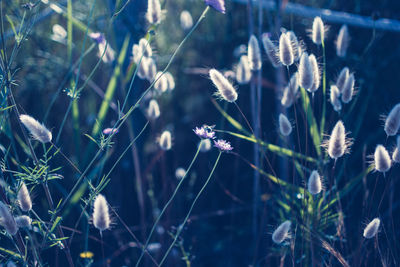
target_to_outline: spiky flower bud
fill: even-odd
[[[275,68],[280,66],[281,64],[278,57],[278,49],[272,41],[270,40],[269,35],[268,33],[264,33],[262,36],[262,40],[265,52],[266,52],[268,58],[271,63]]]
[[[103,195],[99,194],[96,198],[94,202],[94,208],[92,216],[94,226],[101,232],[110,228],[111,222],[108,204],[105,197]]]
[[[20,120],[24,126],[28,129],[33,138],[43,143],[51,142],[52,138],[52,133],[42,124],[41,124],[36,120],[30,116],[25,114],[21,115],[20,116]]]
[[[170,132],[166,130],[161,135],[159,139],[159,144],[162,150],[166,151],[171,149],[172,145],[172,136]]]
[[[348,31],[347,25],[343,25],[340,29],[337,37],[336,44],[336,53],[338,57],[342,57],[342,58],[346,57],[346,55],[349,44],[350,39]]]
[[[191,28],[193,25],[193,20],[191,15],[189,11],[185,10],[181,12],[180,17],[180,23],[183,30],[187,30]]]
[[[161,6],[159,0],[148,0],[148,7],[147,11],[146,16],[147,21],[151,24],[157,24],[161,21],[162,17],[162,13]]]
[[[18,229],[18,228],[14,219],[7,205],[5,205],[1,200],[0,203],[0,223],[10,235],[14,235],[17,233]]]
[[[338,87],[335,85],[331,85],[330,90],[330,101],[335,111],[339,112],[342,108],[342,105],[340,99],[340,93]]]
[[[312,40],[315,44],[320,45],[324,42],[325,31],[325,27],[321,18],[319,17],[315,17],[313,22],[312,29]]]
[[[314,77],[313,66],[307,53],[305,52],[304,52],[301,57],[300,62],[298,69],[298,81],[300,86],[307,90],[311,89],[314,83]]]
[[[292,44],[289,34],[285,33],[282,33],[280,37],[279,44],[279,56],[280,60],[283,65],[288,66],[292,65],[294,62],[294,57]]]
[[[354,92],[354,87],[355,81],[354,74],[349,74],[348,78],[347,78],[342,91],[341,90],[342,96],[342,102],[345,103],[349,103],[352,99]]]
[[[321,78],[320,71],[318,64],[318,63],[314,54],[311,54],[309,57],[310,62],[312,67],[313,77],[313,83],[312,87],[308,90],[309,92],[313,93],[318,90],[318,89],[320,86],[320,82]]]
[[[307,186],[309,192],[314,195],[320,193],[322,189],[322,185],[321,178],[318,172],[319,171],[313,170],[309,178]]]
[[[292,130],[292,126],[288,119],[285,115],[281,113],[279,116],[279,127],[280,133],[284,136],[289,136],[291,134]]]
[[[229,102],[235,102],[237,99],[238,95],[235,89],[225,76],[215,69],[211,69],[209,72],[209,75],[214,85],[217,89],[218,90],[217,95],[221,97],[225,100]]]
[[[344,67],[341,71],[337,79],[336,84],[336,85],[340,92],[342,92],[345,84],[349,76],[349,69],[348,67]]]
[[[291,226],[291,222],[287,220],[279,225],[277,229],[273,232],[272,237],[273,243],[274,241],[277,245],[278,244],[282,243],[285,239],[289,238],[289,233]]]
[[[32,219],[29,216],[25,215],[21,215],[23,216],[19,216],[15,217],[15,221],[19,229],[20,228],[31,228]]]
[[[251,79],[252,74],[251,69],[249,63],[248,57],[244,55],[243,54],[240,58],[239,64],[237,65],[236,72],[236,81],[240,84],[247,84]]]
[[[159,106],[156,100],[155,99],[151,99],[153,100],[150,100],[149,105],[147,110],[147,114],[148,118],[153,120],[157,119],[160,115],[160,111]]]
[[[400,126],[400,103],[396,105],[395,105],[390,112],[385,121],[384,129],[387,135],[388,136],[392,136],[396,135],[399,130]]]
[[[374,166],[377,171],[385,173],[386,172],[390,169],[391,165],[391,159],[389,154],[385,147],[382,145],[377,145],[377,146],[374,153]]]
[[[17,197],[18,199],[18,203],[21,209],[21,210],[26,211],[26,212],[31,210],[32,208],[32,203],[30,195],[25,183],[23,182],[22,181],[21,185],[20,189],[19,189]]]
[[[256,70],[260,70],[262,66],[261,54],[258,41],[256,37],[257,36],[252,35],[251,36],[248,43],[248,59],[249,65],[251,70],[256,71]]]
[[[378,232],[380,225],[380,219],[378,218],[374,218],[365,228],[363,234],[364,237],[368,239],[373,238]]]
[[[347,147],[346,142],[346,137],[345,128],[342,121],[340,120],[339,120],[334,127],[331,133],[330,140],[329,138],[328,145],[328,153],[331,158],[337,160],[339,157],[343,156],[346,151]]]

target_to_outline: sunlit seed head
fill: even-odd
[[[105,41],[98,44],[98,51],[97,56],[102,59],[103,62],[105,63],[109,63],[114,61],[115,59],[115,52],[110,45],[111,44]]]
[[[302,50],[299,42],[294,32],[293,31],[289,31],[286,33],[289,38],[291,42],[292,49],[293,51],[294,61],[297,61],[300,57]]]
[[[308,181],[307,186],[309,192],[314,195],[320,193],[322,189],[322,185],[321,178],[318,172],[319,171],[313,170],[311,173],[311,174]]]
[[[229,102],[235,102],[237,99],[238,95],[234,87],[233,86],[224,75],[215,69],[211,69],[209,72],[209,75],[213,83],[217,89],[217,95],[221,97],[225,100]]]
[[[340,93],[338,87],[335,85],[331,85],[330,90],[330,101],[332,105],[334,110],[338,112],[342,109],[342,105],[340,99]]]
[[[262,65],[261,53],[260,51],[259,44],[257,38],[253,35],[251,35],[251,36],[248,43],[248,60],[250,68],[253,71],[261,69]]]
[[[399,130],[400,126],[400,102],[399,104],[395,105],[390,112],[387,117],[385,121],[384,129],[388,137],[389,136],[393,136],[397,134]]]
[[[212,143],[210,139],[202,139],[199,143],[201,153],[202,152],[208,152],[212,147]]]
[[[11,214],[9,207],[1,201],[0,202],[0,225],[4,227],[8,234],[13,235],[17,234],[18,228],[14,219],[12,215]]]
[[[105,197],[103,195],[99,194],[96,198],[94,202],[94,207],[92,217],[94,226],[101,232],[110,228],[111,222],[108,204]]]
[[[288,34],[286,33],[282,33],[280,37],[279,44],[279,56],[280,60],[283,65],[288,66],[292,65],[294,62],[294,57],[292,43]]]
[[[298,96],[298,90],[299,86],[298,81],[298,76],[297,72],[293,74],[290,80],[288,85],[285,88],[283,92],[283,95],[281,99],[281,104],[285,107],[287,108],[291,106],[296,100]]]
[[[240,84],[248,84],[251,79],[252,74],[249,62],[248,57],[244,55],[243,54],[240,58],[239,64],[237,66],[235,75],[236,77],[236,81]]]
[[[342,92],[345,84],[348,78],[350,73],[349,74],[349,69],[348,67],[344,67],[341,71],[337,79],[336,84],[336,85],[340,92]]]
[[[180,24],[183,30],[187,30],[190,29],[193,25],[193,20],[191,15],[189,11],[185,10],[181,12],[180,17]]]
[[[140,60],[140,59],[142,56],[142,51],[139,45],[138,44],[134,44],[132,47],[132,58],[134,63],[138,64]]]
[[[170,150],[172,146],[172,137],[171,132],[170,132],[166,130],[161,135],[159,139],[159,144],[161,149],[165,151]]]
[[[21,215],[23,216],[18,216],[14,218],[16,223],[19,229],[20,228],[31,228],[32,219],[29,216],[25,215]]]
[[[350,39],[347,25],[343,25],[340,29],[336,41],[336,53],[338,57],[346,57],[347,51],[349,45]]]
[[[312,67],[313,77],[313,84],[311,88],[307,90],[309,91],[312,93],[313,93],[318,90],[318,89],[320,86],[320,82],[321,78],[320,71],[318,63],[314,54],[311,54],[309,57],[310,62]]]
[[[145,57],[151,57],[153,53],[152,54],[152,49],[150,44],[147,39],[143,38],[140,38],[138,46],[139,44],[140,51],[143,55]]]
[[[289,136],[291,134],[292,130],[292,126],[290,122],[287,117],[283,114],[281,113],[279,116],[279,127],[280,133],[284,136]]]
[[[138,62],[138,66],[137,67],[138,69],[137,74],[140,79],[146,79],[149,67],[151,60],[151,59],[146,57],[142,57],[141,61]]]
[[[382,145],[377,145],[377,146],[374,153],[374,164],[375,170],[381,172],[385,173],[386,172],[390,169],[391,165],[391,158],[388,152],[384,146]]]
[[[36,120],[30,116],[28,115],[22,114],[24,115],[20,115],[20,120],[24,126],[28,129],[33,138],[43,143],[51,142],[52,138],[52,133],[42,124],[41,124]]]
[[[289,233],[291,226],[291,222],[287,220],[278,226],[278,228],[273,232],[272,237],[273,242],[277,244],[281,244],[284,240],[290,237],[290,233]]]
[[[274,43],[270,40],[269,35],[268,33],[264,33],[262,36],[262,40],[264,48],[265,51],[269,60],[274,67],[278,67],[282,64],[281,63],[278,56],[278,49]]]
[[[319,17],[315,17],[313,22],[312,29],[312,40],[315,44],[320,45],[323,43],[325,36],[325,27],[321,18]]]
[[[173,91],[171,90],[175,89],[175,81],[173,75],[169,72],[165,72],[164,75],[167,81],[168,86],[168,90]]]
[[[24,182],[22,182],[19,190],[17,195],[18,201],[19,207],[20,205],[21,210],[26,211],[30,211],[32,208],[32,203],[29,191],[27,188],[27,187]]]
[[[149,82],[153,82],[157,73],[157,67],[154,59],[153,58],[149,58],[148,63],[148,67],[146,71],[146,78]]]
[[[159,0],[148,0],[148,7],[147,11],[146,16],[147,21],[151,24],[159,24],[162,18],[162,12],[160,2]]]
[[[368,239],[375,237],[378,232],[380,225],[380,219],[378,218],[374,218],[365,228],[363,234],[364,237]]]
[[[392,158],[393,162],[398,163],[400,163],[400,136],[397,136],[397,139],[396,146],[392,154]]]
[[[314,83],[314,76],[313,67],[308,55],[305,51],[301,56],[300,63],[298,69],[298,82],[300,86],[307,90],[311,89]]]
[[[339,120],[334,127],[331,133],[331,135],[328,142],[328,153],[331,158],[336,160],[337,159],[342,156],[343,156],[347,149],[346,138],[345,128],[342,121],[340,120]]]
[[[168,89],[168,81],[165,75],[164,76],[162,72],[157,72],[157,74],[155,76],[155,80],[154,89],[158,91],[159,93],[163,93],[167,91]]]
[[[343,103],[348,103],[351,101],[354,94],[354,89],[355,81],[354,74],[349,74],[349,75],[343,87],[343,88],[342,92],[341,90],[342,96],[341,98]]]
[[[149,105],[147,110],[147,114],[148,118],[153,120],[157,119],[160,115],[160,111],[158,103],[155,99],[151,99],[153,100],[150,100]]]
[[[184,168],[180,167],[176,169],[175,173],[175,177],[178,179],[183,179],[181,178],[185,177],[186,173],[186,170]]]

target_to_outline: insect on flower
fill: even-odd
[[[205,125],[201,126],[203,127],[197,127],[194,129],[193,130],[197,136],[203,139],[214,139],[215,137],[215,132],[214,132],[212,127]]]

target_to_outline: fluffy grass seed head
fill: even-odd
[[[16,223],[19,229],[20,228],[27,228],[31,229],[31,226],[32,220],[29,216],[25,215],[21,215],[23,216],[18,216],[14,218]]]
[[[348,78],[347,78],[345,83],[341,92],[342,96],[341,98],[343,103],[348,103],[351,101],[354,94],[354,90],[355,80],[354,74],[349,74]]]
[[[281,35],[279,41],[279,58],[281,62],[284,66],[289,66],[293,64],[294,62],[294,56],[292,44],[289,34],[285,33],[281,33]]]
[[[264,48],[265,51],[269,60],[271,63],[275,68],[281,66],[281,64],[278,55],[279,55],[277,46],[270,40],[269,35],[268,33],[264,33],[262,36],[262,41]]]
[[[286,33],[289,38],[291,42],[292,49],[293,51],[294,61],[297,61],[299,59],[302,52],[302,49],[297,37],[293,31],[289,31]]]
[[[139,65],[139,60],[138,63],[138,70],[137,74],[140,79],[146,79],[146,74],[147,76],[149,66],[151,61],[151,58],[143,57],[142,58]]]
[[[291,226],[291,222],[287,220],[279,225],[277,229],[273,232],[272,237],[273,242],[277,244],[281,244],[284,240],[290,237],[290,233],[289,233]]]
[[[363,234],[364,238],[370,239],[374,237],[375,237],[378,232],[380,225],[380,219],[378,218],[374,218],[365,228]]]
[[[235,102],[237,99],[238,95],[234,87],[233,86],[224,75],[217,70],[216,69],[212,69],[209,71],[209,75],[214,85],[217,89],[218,90],[216,94],[217,95],[228,102]]]
[[[382,145],[377,145],[377,146],[374,153],[374,166],[375,170],[383,173],[387,172],[391,167],[391,158],[388,152],[384,146]]]
[[[139,44],[140,51],[143,55],[145,57],[151,57],[153,53],[152,52],[152,48],[148,40],[144,38],[141,38],[139,41],[138,46]]]
[[[240,84],[246,84],[250,82],[252,75],[252,74],[248,58],[246,55],[242,55],[237,66],[235,76],[236,77],[236,81]]]
[[[298,69],[298,82],[300,86],[307,90],[311,89],[314,83],[314,77],[313,66],[309,57],[307,53],[305,52],[304,52],[301,57],[300,62]]]
[[[283,94],[281,100],[281,104],[285,107],[287,108],[291,106],[296,100],[298,96],[298,91],[299,87],[298,80],[298,76],[297,72],[293,74],[290,80],[288,85],[284,88]]]
[[[33,138],[43,143],[51,142],[52,138],[52,133],[42,124],[30,116],[25,114],[21,114],[23,115],[20,115],[20,120],[24,126],[28,129]]]
[[[167,151],[171,149],[172,145],[172,136],[170,131],[166,130],[161,134],[161,135],[159,139],[159,145],[162,150]]]
[[[189,30],[193,25],[193,19],[189,11],[185,10],[181,12],[180,17],[180,24],[183,30]]]
[[[336,85],[340,92],[342,92],[345,84],[350,74],[349,69],[348,67],[344,67],[341,71],[336,81]]]
[[[255,35],[251,35],[251,36],[248,43],[248,59],[249,65],[251,70],[256,71],[256,70],[260,70],[262,66],[262,62],[260,49],[258,41]]]
[[[13,235],[17,234],[18,228],[14,218],[11,214],[10,210],[7,205],[0,201],[0,225],[4,227],[8,234]]]
[[[179,180],[183,178],[186,174],[186,170],[184,168],[180,167],[176,169],[175,173],[175,177]]]
[[[315,195],[320,193],[322,190],[322,183],[321,178],[317,170],[313,170],[310,175],[307,185],[308,190],[311,194]]]
[[[313,77],[313,84],[311,88],[308,90],[312,93],[313,93],[318,90],[318,89],[320,86],[321,77],[320,70],[317,60],[314,54],[311,54],[309,57],[310,62],[312,67]]]
[[[22,182],[19,190],[17,195],[18,203],[21,209],[22,210],[26,212],[31,210],[32,208],[32,203],[28,188],[24,182]]]
[[[153,120],[157,119],[160,115],[160,109],[158,103],[155,99],[151,99],[153,100],[150,100],[149,105],[147,111],[147,115],[149,119]]]
[[[326,29],[322,20],[319,16],[318,16],[314,18],[314,19],[312,27],[311,38],[314,44],[320,45],[324,42],[325,34]]]
[[[168,86],[168,90],[171,91],[174,89],[175,89],[175,81],[173,75],[169,72],[165,72],[164,75],[167,81]]]
[[[396,105],[395,105],[390,112],[386,118],[384,126],[384,129],[388,137],[389,136],[393,136],[397,134],[399,130],[400,126],[400,103]]]
[[[327,143],[327,149],[328,153],[331,158],[336,160],[344,155],[348,149],[349,143],[346,139],[346,135],[345,128],[342,121],[340,120],[339,120],[334,127],[332,131],[329,139]]]
[[[132,59],[135,64],[138,64],[140,60],[140,59],[142,56],[142,52],[140,46],[138,44],[134,44],[132,47]]]
[[[93,215],[92,213],[93,224],[100,232],[100,233],[105,230],[109,229],[111,225],[111,221],[108,204],[105,197],[103,195],[99,194],[95,199],[94,204]]]
[[[168,81],[164,74],[161,72],[157,72],[156,76],[155,74],[155,79],[156,81],[154,85],[154,87],[159,93],[163,93],[167,91],[168,89]]]
[[[340,99],[340,92],[337,86],[335,85],[331,85],[330,90],[330,101],[333,107],[333,109],[337,112],[338,112],[342,109],[342,105]]]
[[[349,45],[350,39],[347,25],[343,25],[340,29],[336,41],[335,46],[336,44],[336,52],[337,56],[342,58],[346,57],[347,50]]]
[[[396,146],[392,154],[392,158],[393,162],[398,163],[400,163],[400,152],[399,154],[400,148],[400,136],[397,136],[397,139]]]
[[[290,122],[287,117],[283,114],[281,113],[279,116],[279,129],[281,134],[286,137],[290,135],[292,131],[292,126]]]
[[[148,0],[148,6],[147,11],[145,16],[146,16],[147,21],[151,24],[159,24],[162,19],[162,12],[160,2],[159,0]]]
[[[154,59],[152,58],[148,58],[148,66],[146,70],[146,76],[145,74],[146,79],[150,82],[153,82],[156,76],[157,72],[157,67]]]

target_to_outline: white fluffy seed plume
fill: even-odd
[[[268,58],[271,63],[275,68],[280,66],[281,64],[278,57],[278,49],[275,44],[271,41],[267,33],[264,33],[262,36],[262,40],[265,52],[266,52]]]
[[[363,234],[364,238],[370,239],[374,237],[375,237],[378,232],[380,225],[380,219],[378,218],[374,218],[365,228]]]
[[[155,79],[156,81],[154,85],[154,89],[156,89],[159,93],[163,93],[167,91],[168,89],[168,81],[164,74],[161,72],[157,72],[156,76],[155,74]]]
[[[19,118],[22,123],[29,131],[33,138],[43,143],[51,142],[52,138],[52,133],[42,124],[30,116],[25,114],[21,114]]]
[[[289,136],[291,134],[292,130],[292,126],[290,122],[287,117],[283,114],[281,113],[279,116],[279,127],[280,133],[284,136]]]
[[[348,67],[344,67],[341,71],[337,79],[336,84],[336,85],[340,92],[342,92],[345,84],[349,76],[349,69]]]
[[[342,58],[346,57],[347,50],[349,45],[350,39],[347,25],[343,25],[340,29],[336,41],[336,52],[337,56]]]
[[[400,148],[400,136],[398,136],[397,139],[396,146],[392,154],[392,158],[393,162],[398,163],[400,163],[400,152],[399,154]]]
[[[137,64],[139,63],[140,59],[142,56],[142,52],[140,46],[138,44],[134,44],[132,47],[132,58],[134,63]]]
[[[320,86],[320,82],[321,78],[319,66],[316,58],[314,54],[311,54],[309,57],[310,62],[312,67],[313,77],[313,84],[311,88],[310,87],[309,92],[313,93],[317,91],[318,90]]]
[[[307,186],[309,192],[314,195],[319,194],[322,190],[322,184],[320,175],[319,175],[318,171],[314,170],[313,170],[310,175]]]
[[[24,182],[22,182],[19,190],[17,195],[18,203],[21,209],[22,210],[26,212],[31,210],[32,208],[32,203],[28,188]]]
[[[330,101],[333,107],[333,109],[337,112],[338,112],[342,109],[342,105],[340,99],[340,92],[337,86],[335,85],[331,85],[330,90]]]
[[[161,6],[159,0],[148,0],[148,7],[147,11],[146,16],[147,21],[151,24],[157,24],[161,21],[162,17],[162,13]]]
[[[186,170],[184,168],[180,167],[176,169],[175,173],[175,177],[178,179],[182,179],[186,174]]]
[[[341,92],[342,96],[341,98],[343,103],[349,103],[352,99],[354,92],[354,87],[355,81],[354,74],[349,74],[348,78],[347,78],[345,83]]]
[[[395,105],[390,112],[387,117],[385,121],[384,129],[388,137],[389,136],[393,136],[397,134],[399,130],[400,126],[400,102],[399,104]]]
[[[175,88],[175,81],[173,75],[169,72],[165,72],[164,75],[166,78],[168,86],[168,90],[171,91]]]
[[[299,42],[294,32],[292,31],[288,31],[287,34],[291,42],[292,49],[293,51],[294,61],[297,61],[299,59],[302,52],[302,50]]]
[[[289,233],[291,226],[291,222],[287,220],[278,226],[278,228],[273,232],[272,237],[273,242],[274,242],[277,244],[281,244],[285,239],[289,238]]]
[[[146,76],[145,74],[146,79],[150,82],[153,82],[157,73],[157,67],[154,59],[153,58],[149,58],[148,63],[148,68],[146,70]]]
[[[285,87],[282,98],[281,99],[281,104],[285,107],[287,108],[291,106],[296,100],[298,96],[298,90],[299,86],[298,81],[298,76],[297,72],[293,74],[290,80],[288,85]]]
[[[391,158],[388,152],[384,146],[382,145],[377,145],[377,146],[374,153],[374,164],[375,170],[383,173],[387,172],[390,169],[391,165]]]
[[[144,57],[148,57],[148,58],[152,56],[152,49],[150,44],[149,44],[147,39],[143,38],[142,37],[139,41],[139,44],[140,50],[143,54]]]
[[[307,90],[311,89],[314,83],[314,78],[313,67],[308,55],[305,51],[301,56],[300,63],[298,69],[298,82],[300,86]]]
[[[244,55],[242,55],[237,66],[235,75],[236,77],[236,81],[240,84],[248,84],[251,79],[252,74],[249,62],[248,57]]]
[[[149,119],[153,120],[157,119],[160,115],[160,111],[158,103],[155,99],[151,99],[153,100],[150,100],[149,105],[147,111],[147,115]]]
[[[138,61],[138,63],[137,69],[138,68],[137,74],[140,79],[146,79],[146,74],[147,76],[149,66],[151,61],[151,58],[143,57],[142,58],[140,62],[140,66]]]
[[[99,194],[96,198],[94,202],[94,208],[92,217],[94,226],[101,232],[110,228],[111,222],[108,204],[105,197],[103,195]]]
[[[159,139],[159,144],[161,149],[165,151],[170,150],[172,146],[172,136],[170,132],[166,130],[161,135]]]
[[[294,57],[292,43],[288,34],[286,33],[282,33],[279,40],[279,56],[280,60],[283,65],[288,66],[292,65],[294,62]]]
[[[185,10],[181,12],[180,17],[180,24],[183,30],[187,30],[190,29],[193,25],[193,20],[191,15],[189,11]]]
[[[20,228],[31,228],[32,219],[29,216],[25,215],[21,215],[23,216],[19,216],[15,217],[15,221],[19,229]]]
[[[248,43],[248,58],[250,69],[254,71],[259,70],[261,69],[262,65],[261,53],[260,51],[259,44],[257,38],[253,35],[251,35],[251,36]]]
[[[340,120],[339,120],[334,127],[331,133],[331,135],[328,142],[328,153],[331,158],[336,160],[342,156],[343,156],[346,151],[347,147],[346,142],[346,137],[345,128],[342,121]]]
[[[229,102],[235,102],[237,99],[238,95],[234,87],[233,86],[224,75],[215,69],[211,69],[209,72],[209,75],[213,83],[217,89],[218,90],[217,95],[221,97],[225,100]]]
[[[324,42],[325,34],[325,27],[321,18],[319,17],[315,17],[313,22],[312,29],[312,40],[315,44],[320,45]]]
[[[7,205],[0,201],[0,223],[10,235],[14,235],[17,233],[18,229],[18,228],[14,219]]]

